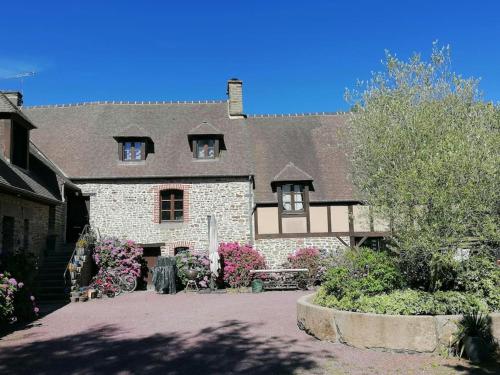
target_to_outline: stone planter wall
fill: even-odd
[[[313,304],[314,293],[300,298],[297,303],[297,320],[298,326],[309,334],[321,340],[343,343],[350,346],[365,349],[374,349],[403,352],[419,352],[436,353],[442,348],[448,346],[450,337],[456,329],[456,322],[462,317],[458,315],[422,316],[387,315],[341,311],[323,307]],[[490,314],[492,321],[493,336],[500,341],[500,313]]]

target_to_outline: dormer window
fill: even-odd
[[[273,179],[271,183],[273,191],[277,193],[279,207],[281,215],[291,215],[304,216],[309,210],[309,192],[314,191],[313,186],[313,178],[303,170],[296,166],[290,161]]]
[[[218,129],[208,122],[204,121],[191,130],[188,134],[188,140],[194,159],[203,160],[211,160],[218,159],[221,155],[221,150],[226,150],[225,146],[223,133]]]
[[[122,161],[139,161],[145,159],[145,143],[137,141],[124,141],[123,144],[123,150]]]
[[[198,159],[214,159],[218,157],[219,151],[219,139],[202,138],[204,139],[196,139],[192,142],[194,142],[194,156]]]
[[[304,198],[305,186],[301,184],[285,184],[281,186],[282,202],[282,208],[284,212],[304,212]]]
[[[119,150],[119,160],[125,162],[135,162],[147,160],[146,159],[148,151],[148,143],[145,138],[121,138],[118,140]]]

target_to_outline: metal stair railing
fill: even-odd
[[[69,261],[65,269],[63,276],[64,282],[67,286],[68,276],[68,272],[70,268],[77,263],[76,258],[82,256],[76,253],[79,248],[78,243],[82,240],[94,237],[96,241],[100,240],[101,236],[98,228],[93,228],[88,224],[86,224],[83,229],[79,236],[78,240],[72,253]],[[83,274],[89,276],[91,272],[88,267],[92,266],[91,265],[91,252],[86,252],[83,256],[85,256],[80,268],[77,273],[76,277],[72,280],[70,272],[70,283],[76,278],[75,284],[72,283],[71,287],[76,287],[83,286],[82,284],[87,282],[81,278]],[[87,244],[86,250],[88,250],[90,246]]]

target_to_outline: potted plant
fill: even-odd
[[[191,268],[186,271],[186,275],[189,280],[196,281],[198,275],[198,271],[196,270],[197,269]]]
[[[87,246],[87,242],[86,240],[82,238],[83,239],[78,240],[76,244],[76,255],[78,255],[80,256],[85,254],[85,250]]]
[[[71,280],[75,279],[76,277],[76,267],[73,263],[69,263],[67,269],[68,267],[68,272],[69,270]]]
[[[464,352],[471,361],[472,362],[477,363],[487,359],[490,355],[494,346],[494,340],[491,331],[491,319],[488,315],[484,315],[478,311],[474,311],[464,315],[457,325],[458,329],[454,335],[454,338],[452,344],[457,355],[463,356]]]

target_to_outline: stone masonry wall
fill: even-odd
[[[0,193],[0,254],[3,250],[3,246],[2,242],[3,236],[3,219],[5,216],[14,218],[14,251],[21,249],[25,245],[24,219],[29,221],[29,228],[27,241],[28,247],[27,251],[32,252],[41,257],[46,247],[46,243],[48,231],[49,215],[49,206],[39,203],[27,200],[11,195]]]
[[[98,228],[102,235],[114,236],[130,239],[142,244],[161,244],[163,255],[172,255],[175,247],[186,246],[196,252],[205,252],[208,248],[208,231],[207,216],[213,214],[217,217],[218,241],[237,241],[245,243],[250,241],[249,218],[249,182],[244,179],[220,179],[204,180],[185,179],[174,182],[170,181],[153,182],[135,181],[104,183],[82,183],[78,184],[84,194],[90,194],[90,224]],[[159,193],[165,189],[179,189],[184,191],[184,222],[159,222]]]
[[[345,248],[344,244],[334,237],[309,237],[307,238],[292,238],[270,239],[259,239],[255,241],[255,247],[264,255],[268,267],[279,267],[287,260],[287,256],[298,248],[311,247],[315,247],[319,249],[324,249],[335,253],[339,250]],[[344,237],[341,239],[348,243],[349,243],[349,237]]]

